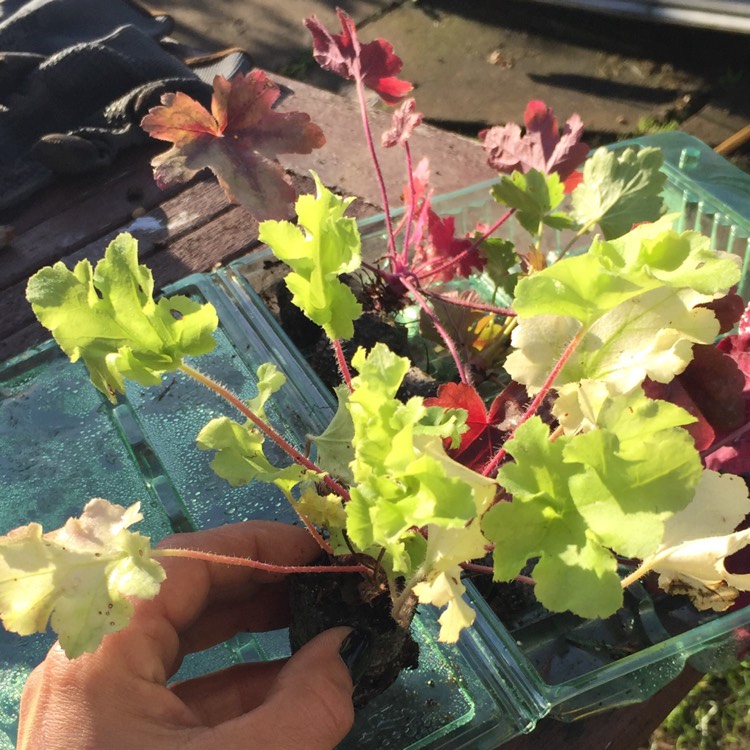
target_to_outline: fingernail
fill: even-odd
[[[370,660],[370,639],[366,632],[354,629],[344,640],[340,648],[340,656],[351,676],[353,684],[356,686],[359,681],[367,670]]]

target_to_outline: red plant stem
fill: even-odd
[[[514,214],[516,210],[515,208],[511,208],[484,232],[480,237],[475,240],[470,249],[471,250],[476,248],[487,239],[499,228]]]
[[[467,571],[474,572],[486,575],[492,575],[494,571],[493,570],[492,566],[484,565],[479,564],[470,562],[465,562],[460,564],[461,568]]]
[[[428,289],[424,289],[423,294],[428,297],[441,301],[445,303],[474,310],[479,310],[496,314],[508,317],[514,317],[516,314],[514,310],[507,308],[503,308],[479,301],[474,301],[452,297]]]
[[[297,515],[302,521],[310,534],[322,550],[333,556],[334,554],[334,549],[322,536],[314,526],[306,515],[299,510],[295,505],[294,509]]]
[[[366,143],[372,160],[375,176],[379,187],[387,232],[388,250],[391,258],[395,265],[397,258],[393,228],[387,191],[382,171],[375,148],[367,112],[362,74],[355,76],[357,94]]]
[[[461,382],[470,386],[470,381],[467,373],[460,358],[455,344],[447,331],[438,320],[437,317],[415,285],[408,278],[404,277],[400,279],[405,288],[410,292],[421,308],[430,318],[432,322],[452,356]]]
[[[538,392],[521,418],[506,442],[512,440],[518,427],[530,419],[537,411],[548,394],[557,377],[582,340],[587,331],[587,327],[583,326],[568,344]],[[483,476],[491,476],[507,454],[503,446],[482,471]]]
[[[338,366],[343,380],[351,393],[353,390],[351,372],[345,357],[341,343],[339,339],[334,339],[332,342],[337,361]]]
[[[262,562],[246,558],[242,558],[197,550],[173,548],[157,549],[152,550],[152,556],[177,557],[199,560],[212,563],[246,567],[274,573],[285,574],[312,573],[356,573],[371,574],[371,569],[364,565],[320,566],[285,566]]]
[[[420,277],[427,277],[432,276],[456,265],[464,258],[471,253],[513,215],[516,209],[510,209],[466,249],[457,255],[443,261],[435,267],[430,267],[430,261],[417,268],[413,269],[413,273]]]
[[[274,442],[297,463],[305,468],[322,475],[322,481],[346,503],[350,498],[348,491],[332,478],[324,473],[317,465],[297,450],[280,435],[267,423],[261,419],[239,398],[223,386],[183,362],[179,369],[222,397],[246,417],[265,435]]]
[[[465,570],[470,572],[474,572],[487,575],[493,575],[495,570],[490,566],[468,562],[460,563],[460,567]],[[529,585],[535,585],[534,579],[528,576],[518,574],[513,580]]]

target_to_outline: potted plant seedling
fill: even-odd
[[[526,583],[546,609],[592,618],[608,617],[622,605],[623,589],[649,575],[665,591],[689,595],[696,607],[726,611],[750,585],[750,575],[728,571],[725,561],[750,543],[750,531],[738,530],[750,508],[742,472],[747,469],[747,346],[750,329],[743,303],[732,291],[740,278],[740,258],[713,250],[708,239],[695,232],[677,233],[662,215],[660,157],[655,149],[587,152],[576,116],[560,132],[554,115],[538,101],[528,106],[524,131],[511,124],[481,134],[489,164],[500,175],[491,195],[506,210],[495,224],[458,237],[451,217],[441,217],[432,202],[426,164],[413,165],[408,138],[421,119],[399,74],[401,62],[384,40],[361,44],[351,19],[339,10],[342,32],[330,35],[314,17],[307,20],[319,64],[354,81],[385,212],[385,246],[378,262],[363,261],[357,223],[345,213],[352,200],[332,194],[314,175],[315,191],[296,200],[296,224],[286,220],[293,192],[274,156],[323,146],[324,136],[305,114],[273,112],[278,90],[261,71],[215,83],[211,113],[184,94],[169,95],[142,123],[146,131],[175,145],[155,161],[156,180],[165,185],[210,166],[226,190],[261,218],[260,237],[291,270],[285,280],[294,302],[327,335],[341,374],[336,415],[310,454],[281,436],[265,413],[268,403],[286,378],[271,362],[258,369],[258,395],[246,402],[201,372],[192,360],[212,350],[216,310],[184,296],[155,299],[152,273],[138,262],[136,240],[118,236],[95,267],[83,260],[71,271],[58,262],[30,279],[27,296],[36,314],[72,360],[84,360],[94,385],[114,402],[127,381],[157,386],[166,372],[181,371],[236,408],[238,419],[212,419],[197,435],[198,449],[214,452],[212,468],[234,486],[261,480],[278,486],[321,547],[321,565],[291,569],[185,549],[151,549],[148,539],[129,528],[141,518],[138,503],[126,509],[97,498],[59,530],[46,533],[34,522],[0,538],[0,610],[5,628],[25,635],[52,626],[70,658],[95,648],[103,636],[128,624],[131,596],[153,598],[164,575],[159,558],[176,555],[295,573],[300,610],[324,573],[336,574],[334,611],[317,622],[304,613],[305,634],[292,627],[293,647],[331,624],[360,622],[389,652],[358,687],[357,703],[383,689],[418,658],[408,629],[418,603],[440,607],[440,640],[454,643],[476,616],[464,597],[465,571]],[[431,397],[396,398],[412,361],[381,343],[347,356],[344,343],[354,335],[364,302],[391,314],[412,305],[424,336],[439,343],[452,361],[452,374]],[[398,109],[382,143],[405,153],[404,212],[393,219],[364,102],[364,86]],[[358,614],[340,612],[349,584],[361,600]],[[564,248],[551,256],[543,243],[548,232],[564,233]],[[501,232],[516,221],[524,238],[513,244]],[[483,295],[472,284],[480,274],[493,291]],[[269,443],[289,457],[286,463],[269,458]],[[360,273],[360,299],[345,279]]]

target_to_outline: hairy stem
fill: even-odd
[[[582,340],[588,330],[583,326],[568,344],[538,392],[517,424],[506,442],[511,441],[518,427],[530,419],[536,413],[551,389],[557,377]],[[491,476],[508,453],[503,446],[482,471],[484,476]]]
[[[492,576],[494,573],[492,566],[479,564],[470,562],[460,563],[460,567],[468,572],[472,572],[484,575],[488,575]],[[529,576],[519,574],[513,578],[513,581],[527,585],[534,586],[535,582],[533,578]]]
[[[266,436],[274,442],[289,456],[298,464],[307,469],[322,475],[322,480],[329,488],[346,502],[350,499],[348,491],[332,478],[324,473],[317,465],[297,450],[266,422],[260,418],[238,397],[219,383],[183,362],[179,367],[182,371],[223,398],[247,418]]]
[[[653,565],[657,562],[657,558],[652,558],[650,561],[642,564],[626,577],[621,580],[622,589],[624,589],[631,585],[639,580],[653,569]]]
[[[266,563],[246,558],[242,558],[197,550],[173,548],[157,549],[152,550],[152,555],[156,557],[176,557],[199,560],[212,563],[246,567],[269,572],[283,574],[332,572],[330,573],[361,573],[369,575],[371,571],[366,565],[302,566],[285,566]]]
[[[372,162],[377,183],[380,191],[387,232],[388,250],[391,259],[395,266],[397,258],[393,228],[387,191],[382,171],[375,148],[368,116],[365,98],[364,86],[361,75],[355,77],[357,94],[365,138]]]
[[[461,382],[470,386],[470,380],[461,360],[454,342],[420,292],[412,282],[406,278],[402,278],[401,282],[404,286],[412,295],[419,305],[422,310],[428,315],[449,351],[454,361]]]
[[[566,245],[561,252],[556,261],[557,262],[565,256],[573,246],[577,240],[593,229],[597,222],[597,220],[592,220],[580,228],[573,237]]]
[[[476,300],[467,300],[449,296],[427,289],[421,290],[425,296],[448,304],[473,310],[478,310],[508,317],[515,316],[515,311],[509,308],[504,308]]]
[[[332,342],[339,370],[343,380],[351,393],[352,391],[352,378],[350,369],[345,357],[341,343],[339,339],[332,340]]]

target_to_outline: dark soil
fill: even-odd
[[[278,281],[271,290],[276,299],[270,309],[276,308],[280,323],[291,340],[295,344],[326,386],[332,389],[343,383],[332,347],[322,329],[306,317],[291,301],[291,295],[283,281]],[[361,317],[354,323],[355,331],[354,337],[341,343],[344,353],[349,362],[358,348],[363,347],[368,350],[379,342],[385,343],[396,355],[409,357],[409,345],[406,330],[394,322],[391,316],[382,310],[368,309],[368,298],[362,288],[352,278],[352,287],[365,308]],[[397,396],[402,399],[416,395],[428,398],[436,395],[439,382],[414,366],[407,374]]]
[[[353,699],[355,707],[360,708],[391,685],[403,669],[414,669],[418,667],[419,647],[412,637],[407,624],[403,626],[395,621],[391,615],[391,600],[383,573],[372,558],[362,555],[353,555],[322,561],[326,564],[350,565],[363,562],[373,568],[372,578],[350,573],[337,574],[328,573],[296,575],[292,577],[292,622],[290,626],[290,642],[293,652],[324,630],[338,626],[349,626],[367,635],[369,642],[368,667],[356,686]],[[416,610],[416,600],[409,614],[413,617]]]

